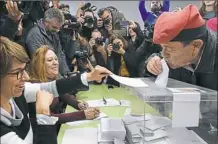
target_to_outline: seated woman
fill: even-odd
[[[75,95],[68,93],[61,97],[55,97],[50,107],[51,111],[51,115],[59,118],[56,124],[60,124],[73,121],[87,119],[93,119],[97,117],[93,115],[96,113],[94,112],[99,111],[99,110],[95,108],[88,108],[88,104],[85,102],[80,102],[76,100]],[[59,65],[57,56],[49,46],[45,45],[43,46],[42,46],[38,49],[37,50],[33,56],[31,63],[30,70],[30,82],[34,83],[36,82],[40,82],[40,83],[52,81],[60,78],[59,73]],[[63,103],[66,104],[70,105],[78,110],[84,110],[82,111],[67,113],[62,113]],[[32,104],[28,106],[32,107]]]
[[[93,81],[101,81],[105,77],[112,73],[104,68],[97,65],[94,70],[89,73],[79,74],[63,79],[56,80],[51,82],[43,83],[38,83],[32,84],[28,82],[29,78],[28,74],[26,72],[26,65],[29,60],[29,58],[24,48],[18,44],[11,41],[7,38],[3,37],[0,37],[0,92],[1,90],[0,99],[1,116],[0,123],[0,127],[1,131],[0,135],[2,144],[18,144],[16,143],[28,144],[33,143],[33,135],[31,126],[29,120],[29,112],[28,108],[27,103],[32,102],[36,102],[36,114],[37,124],[38,133],[37,144],[49,144],[47,143],[57,144],[56,131],[55,123],[57,122],[58,118],[50,115],[50,111],[49,107],[53,99],[53,96],[60,96],[73,90],[88,90],[88,82]],[[99,115],[96,112],[95,115]]]
[[[135,50],[131,47],[129,47],[127,41],[121,36],[117,34],[113,34],[109,39],[109,43],[110,43],[107,48],[108,54],[108,68],[114,73],[121,76],[126,77],[137,77],[137,71],[136,66],[134,53],[131,52]]]

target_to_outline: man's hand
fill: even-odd
[[[153,56],[155,57],[151,58],[147,65],[147,70],[151,73],[155,75],[159,75],[162,71],[162,69],[161,58],[157,56]]]
[[[89,43],[92,48],[95,44],[95,39],[93,38],[91,38],[89,42]]]
[[[86,118],[87,120],[91,120],[97,118],[99,116],[100,112],[101,111],[97,108],[90,108],[84,111],[85,113]]]
[[[18,8],[17,3],[12,1],[7,1],[6,7],[8,12],[8,17],[17,22],[20,20],[23,14]]]
[[[80,110],[85,110],[85,109],[89,108],[89,106],[87,102],[83,101],[79,103],[78,106]]]
[[[99,28],[103,27],[103,21],[100,17],[97,21],[97,27]]]
[[[77,21],[78,22],[81,24],[83,24],[85,20],[84,20],[83,16],[82,16],[78,18]]]
[[[109,25],[105,25],[105,29],[107,30],[109,34],[112,34],[112,24],[107,24]]]
[[[54,96],[48,92],[44,91],[38,91],[36,95],[36,113],[39,114],[50,115],[50,106],[53,100]]]
[[[89,73],[87,73],[87,80],[90,81],[94,81],[101,82],[103,77],[107,77],[107,76],[112,74],[112,72],[111,72],[107,69],[103,67],[97,65],[94,69],[92,69],[94,70]]]

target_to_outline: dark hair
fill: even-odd
[[[109,38],[109,43],[111,43],[116,39],[120,39],[123,43],[123,48],[126,50],[128,47],[128,43],[123,36],[122,36],[118,34],[113,33]]]
[[[205,6],[204,0],[201,1],[201,6],[199,10],[200,13],[202,17],[207,13],[206,8],[206,4]],[[215,14],[217,17],[217,11],[218,13],[217,8],[217,0],[215,0],[213,7],[214,7]]]
[[[107,11],[110,12],[108,8],[103,8],[99,9],[98,13],[97,11],[98,16],[102,16],[106,10]]]

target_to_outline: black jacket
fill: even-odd
[[[171,78],[173,78],[181,81],[190,83],[196,85],[204,87],[215,90],[217,90],[217,66],[218,68],[217,61],[218,56],[217,49],[217,33],[208,30],[207,38],[204,45],[203,49],[203,53],[201,57],[200,61],[196,69],[192,71],[188,70],[184,68],[172,69],[170,69],[169,76]],[[149,59],[148,59],[145,64],[145,69],[147,66],[147,64],[150,58],[151,58],[156,55],[160,56],[160,52],[159,54],[155,54],[151,55]],[[150,75],[151,75],[146,69],[145,70],[145,74]]]
[[[0,35],[8,38],[11,40],[15,40],[14,39],[16,35],[18,30],[18,26],[19,22],[15,22],[15,21],[8,17],[6,13],[2,12],[1,14],[0,12]]]

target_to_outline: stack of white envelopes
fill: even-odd
[[[98,142],[103,144],[107,143],[111,143],[113,144],[116,140],[116,142],[121,141],[122,143],[125,139],[126,135],[126,131],[122,120],[121,119],[111,118],[102,118],[99,126],[98,127]]]

